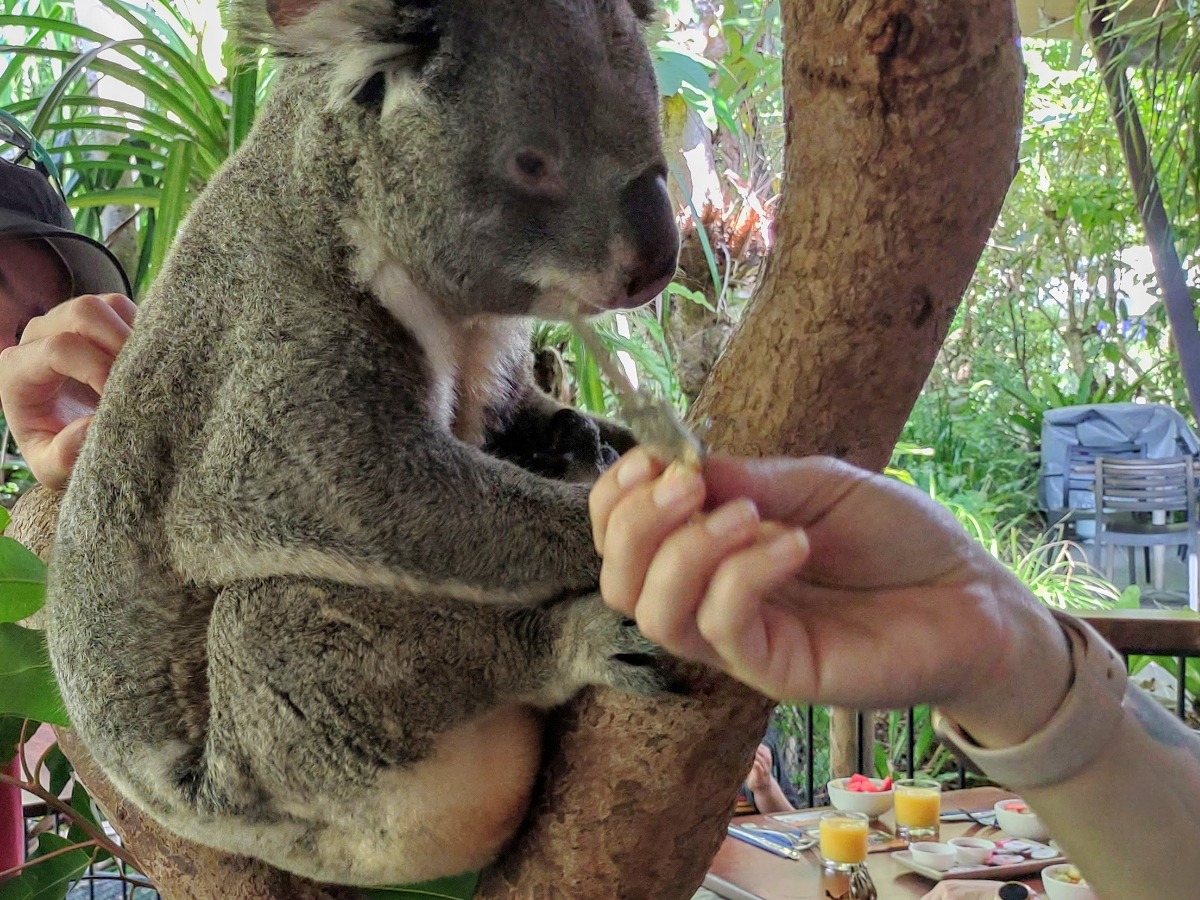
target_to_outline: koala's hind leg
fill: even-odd
[[[594,597],[528,609],[413,596],[295,578],[243,582],[222,591],[214,606],[209,631],[210,720],[198,795],[220,826],[198,840],[261,857],[281,867],[323,881],[360,884],[412,882],[481,866],[493,858],[521,821],[536,776],[541,737],[536,713],[527,706],[560,703],[587,683],[604,683],[642,692],[661,690],[665,680],[653,665],[652,646]]]

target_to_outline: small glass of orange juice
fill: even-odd
[[[941,784],[930,778],[919,778],[897,780],[893,788],[894,811],[900,837],[908,841],[937,840],[939,835]]]
[[[824,868],[833,871],[848,872],[866,861],[868,850],[868,816],[862,813],[845,811],[831,811],[821,815],[819,822],[819,835],[820,851]]]

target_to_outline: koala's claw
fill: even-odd
[[[602,684],[624,691],[645,695],[656,695],[672,691],[676,676],[667,669],[670,658],[663,650],[645,637],[633,621],[605,606],[596,594],[566,602],[563,611],[568,617],[563,633],[564,639],[575,645],[563,656],[574,661],[574,674],[583,684]]]

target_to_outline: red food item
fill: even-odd
[[[880,785],[875,784],[870,778],[856,772],[845,781],[844,789],[852,792],[867,793],[885,792],[892,789],[892,780],[890,776]]]

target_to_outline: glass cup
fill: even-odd
[[[831,811],[821,815],[819,822],[819,842],[823,868],[836,872],[850,872],[866,861],[868,850],[868,816],[862,813],[843,811]]]
[[[941,787],[938,782],[930,778],[917,778],[896,780],[893,790],[894,812],[899,836],[908,842],[938,840],[939,834]]]

